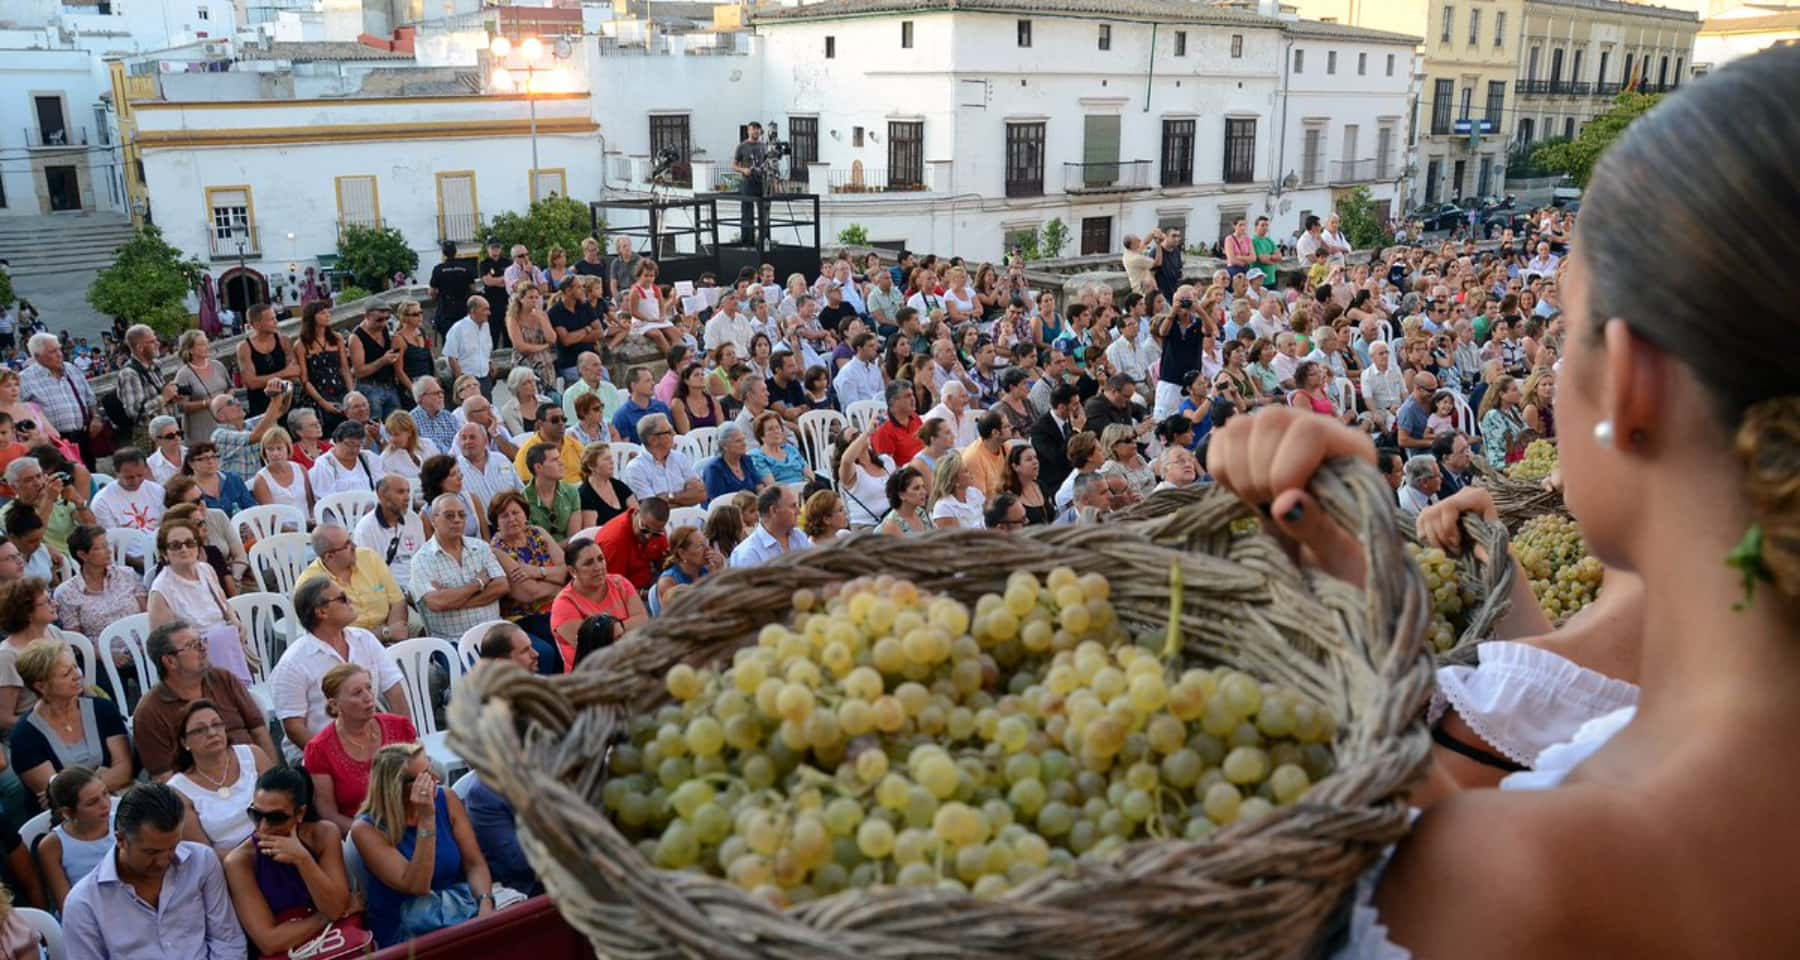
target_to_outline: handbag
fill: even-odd
[[[352,915],[330,923],[315,937],[282,953],[262,954],[262,960],[347,960],[368,955],[375,949],[372,935],[361,926],[360,915]],[[295,908],[276,917],[278,924],[306,919],[316,913],[308,908]]]

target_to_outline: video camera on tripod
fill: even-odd
[[[792,146],[790,142],[781,140],[778,121],[770,121],[765,127],[766,135],[762,143],[764,148],[761,158],[754,167],[754,174],[765,188],[781,180],[780,160],[792,156]]]

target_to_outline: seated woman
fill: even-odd
[[[789,438],[786,421],[779,413],[766,412],[754,420],[753,430],[761,445],[749,453],[749,461],[760,474],[771,476],[777,484],[803,484],[812,481],[813,472],[804,454]]]
[[[352,839],[371,877],[366,891],[370,928],[380,946],[389,946],[493,912],[495,905],[490,874],[460,798],[439,786],[421,744],[382,746],[370,771],[368,800],[353,826]]]
[[[603,525],[636,505],[636,499],[629,487],[615,475],[616,465],[609,442],[601,441],[585,446],[581,459],[580,508],[576,521],[577,530],[584,530]]]
[[[228,516],[259,505],[246,484],[244,478],[222,471],[220,457],[216,445],[208,440],[191,444],[183,466],[183,473],[190,476],[201,489],[205,505],[209,508],[223,510]]]
[[[701,471],[709,503],[723,496],[742,491],[754,493],[773,481],[767,474],[759,470],[748,453],[748,440],[743,427],[735,422],[728,422],[716,428],[715,441],[716,456],[706,460]]]
[[[653,616],[660,615],[663,601],[676,586],[690,585],[725,567],[724,557],[708,544],[707,539],[699,528],[684,525],[672,531],[669,536],[670,545],[666,566],[648,597],[649,613]]]
[[[203,542],[198,525],[164,520],[157,533],[157,547],[163,565],[149,591],[148,617],[151,630],[178,617],[189,620],[206,640],[211,663],[235,676],[248,687],[254,683],[250,663],[253,658],[242,622],[227,600],[228,594],[213,568],[204,562],[200,549]]]
[[[362,809],[368,790],[371,765],[380,748],[389,744],[417,742],[418,736],[413,723],[406,717],[379,711],[369,671],[352,662],[332,667],[320,681],[327,715],[333,719],[304,748],[304,766],[312,779],[313,808],[319,817],[347,832],[351,828],[353,812]]]
[[[551,675],[563,672],[560,654],[553,642],[549,619],[550,604],[570,576],[558,540],[540,527],[529,524],[527,502],[519,492],[508,490],[496,495],[489,507],[489,525],[495,532],[490,543],[509,580],[509,592],[501,601],[501,615],[518,624],[527,633],[539,655],[539,671]]]
[[[334,824],[320,820],[310,804],[310,784],[301,768],[277,765],[257,778],[253,799],[245,813],[253,823],[252,835],[223,858],[225,877],[236,915],[258,954],[282,956],[333,928],[343,935],[349,948],[367,944],[371,937],[362,929],[358,901],[352,894],[344,860],[342,835]]]
[[[110,792],[121,792],[130,786],[135,772],[125,722],[111,700],[83,696],[83,675],[66,644],[46,639],[34,644],[18,656],[17,669],[26,687],[38,696],[38,701],[15,727],[11,735],[11,764],[31,795],[42,805],[52,776],[69,766],[82,765],[94,769]]]
[[[844,500],[831,490],[818,490],[808,497],[801,511],[800,521],[802,530],[815,543],[831,539],[845,532],[849,526],[849,514]]]
[[[34,643],[44,640],[64,642],[62,632],[54,625],[57,615],[44,581],[33,577],[0,583],[0,630],[7,635],[0,642],[0,733],[8,733],[36,703],[36,696],[26,687],[17,670],[17,658]]]
[[[485,506],[478,497],[465,490],[463,476],[457,458],[446,453],[426,458],[421,468],[419,483],[425,506],[419,511],[423,530],[428,538],[433,535],[430,506],[443,493],[452,493],[462,500],[465,508],[464,537],[487,538]]]
[[[734,503],[722,503],[710,509],[704,528],[704,537],[710,549],[720,557],[727,557],[748,535],[742,512]]]
[[[191,814],[184,819],[183,839],[210,845],[223,856],[250,835],[252,826],[245,812],[252,798],[252,787],[258,775],[272,766],[272,760],[257,745],[230,745],[223,717],[213,702],[203,699],[191,701],[183,711],[177,729],[181,731],[175,755],[175,773],[167,783],[181,795]]]
[[[642,625],[650,616],[630,581],[622,576],[609,573],[604,553],[594,541],[586,538],[577,538],[568,544],[565,554],[572,578],[554,599],[551,610],[551,627],[567,669],[572,669],[578,632],[583,622],[593,616],[604,614],[618,618],[628,630]]]
[[[107,785],[92,768],[74,764],[51,778],[48,790],[48,806],[55,824],[38,845],[36,853],[38,868],[45,882],[50,908],[59,914],[71,888],[96,867],[114,849],[113,814],[118,800],[109,791]]]

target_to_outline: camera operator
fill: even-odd
[[[748,125],[748,139],[740,143],[736,149],[732,167],[740,176],[739,193],[746,197],[761,197],[764,192],[763,166],[767,147],[762,141],[763,128],[759,121],[751,121]],[[756,206],[754,202],[746,201],[741,204],[741,242],[753,244],[757,242]]]
[[[1154,418],[1159,421],[1175,413],[1182,399],[1184,379],[1190,371],[1201,371],[1203,359],[1203,342],[1207,327],[1195,309],[1195,292],[1192,286],[1184,285],[1175,290],[1171,312],[1156,318],[1152,332],[1161,344],[1161,358],[1155,397]]]

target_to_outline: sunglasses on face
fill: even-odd
[[[260,824],[265,823],[272,827],[280,827],[285,825],[293,819],[293,814],[285,811],[264,811],[250,805],[245,811],[247,818],[254,824]]]
[[[159,435],[157,439],[162,441],[181,440],[184,435],[182,431],[176,429],[176,431]]]

